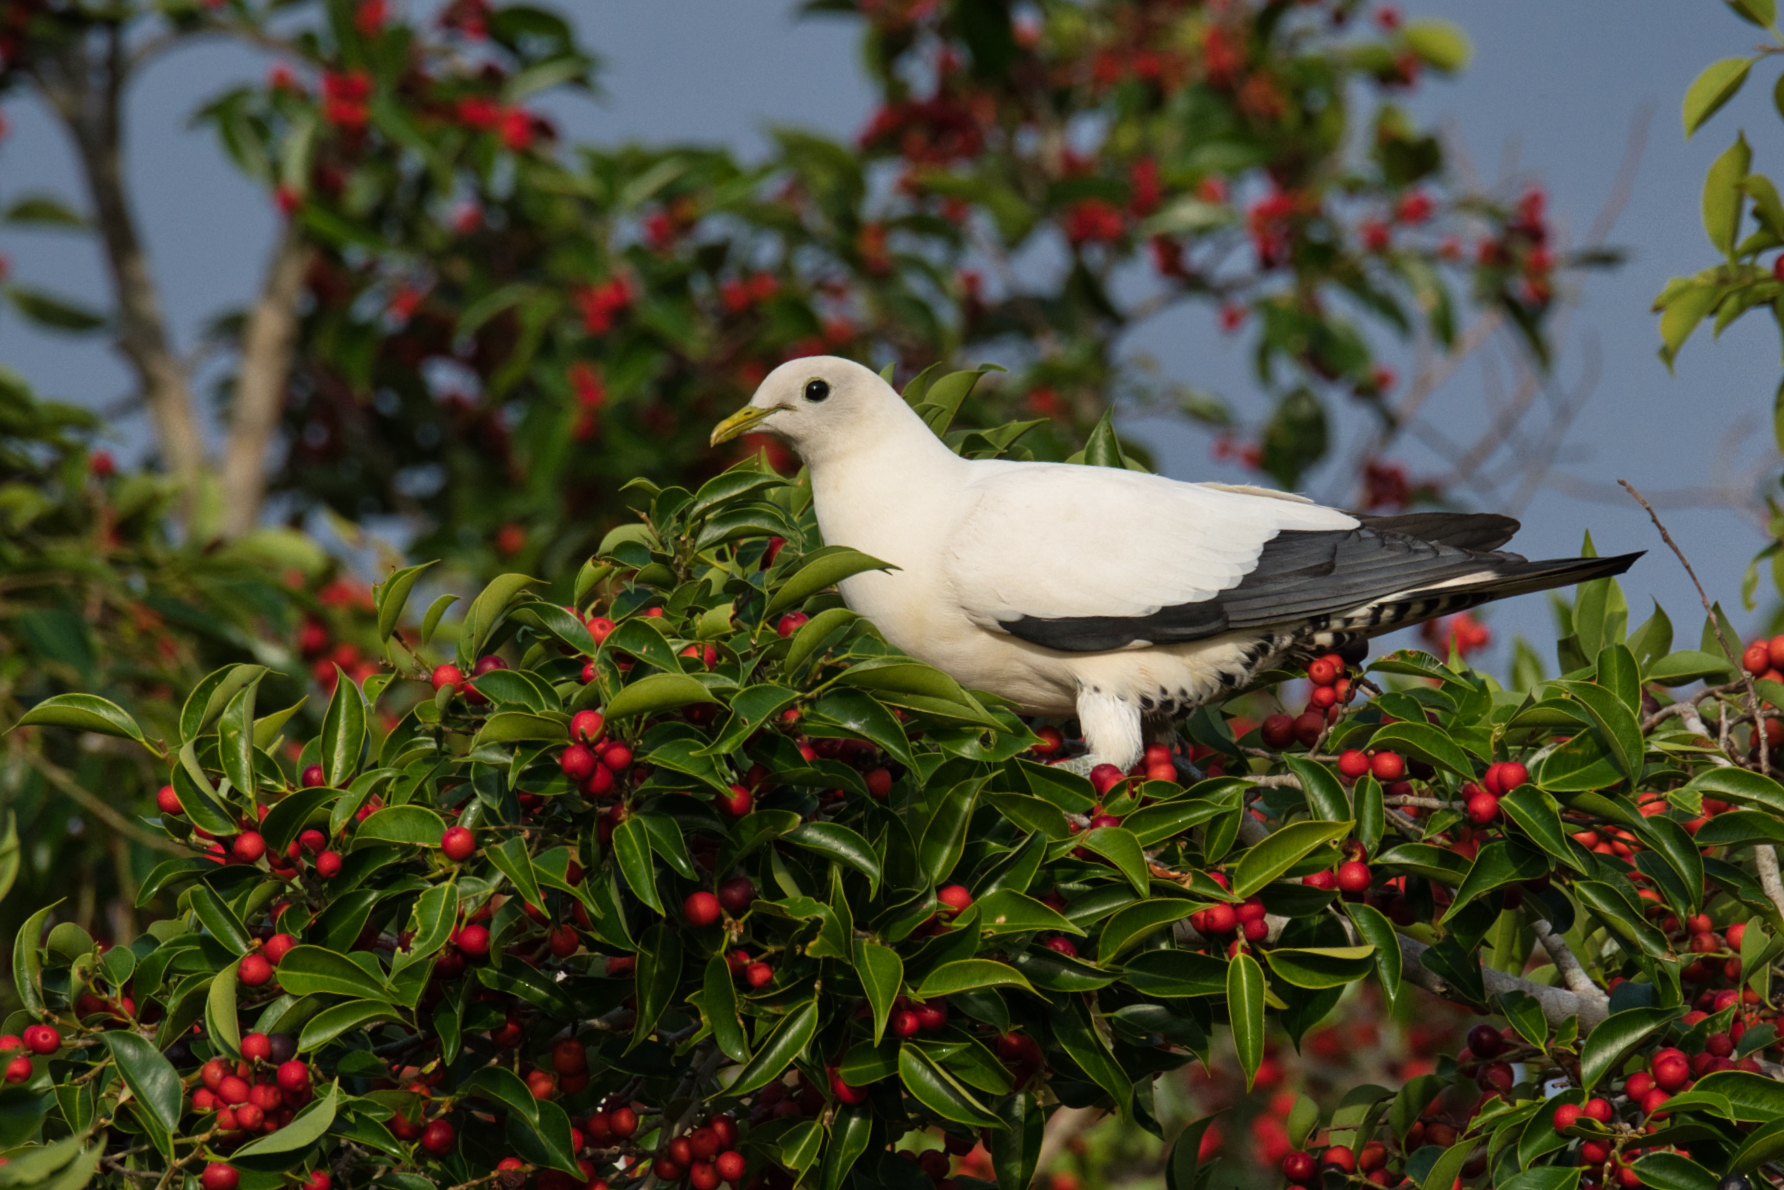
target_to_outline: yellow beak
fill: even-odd
[[[746,406],[718,424],[713,431],[710,440],[710,445],[715,447],[748,432],[758,424],[777,410],[773,408]]]

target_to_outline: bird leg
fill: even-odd
[[[1138,705],[1121,696],[1094,688],[1079,690],[1077,711],[1086,746],[1086,754],[1067,763],[1071,770],[1086,775],[1099,764],[1110,764],[1125,773],[1139,761],[1144,752],[1142,718]]]

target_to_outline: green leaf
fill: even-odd
[[[1618,1067],[1624,1059],[1646,1040],[1682,1015],[1683,1009],[1658,1007],[1630,1008],[1613,1014],[1588,1033],[1580,1051],[1581,1086],[1589,1092],[1603,1076]]]
[[[1775,0],[1728,0],[1729,7],[1741,18],[1762,28],[1768,28],[1775,22],[1776,16]]]
[[[461,598],[454,594],[442,594],[433,601],[424,615],[417,643],[418,647],[426,645],[432,638],[444,613]]]
[[[439,846],[446,827],[442,818],[432,810],[420,805],[406,804],[382,808],[369,815],[354,831],[353,842],[355,849],[364,844],[376,841],[397,843],[432,848]]]
[[[817,1031],[819,1016],[817,999],[798,1005],[779,1022],[755,1054],[725,1091],[728,1096],[741,1097],[760,1088],[780,1075],[808,1045]]]
[[[1284,981],[1298,987],[1313,989],[1340,987],[1362,979],[1372,969],[1375,948],[1371,945],[1346,947],[1310,948],[1276,947],[1264,952],[1273,973]]]
[[[1437,1159],[1420,1183],[1421,1190],[1450,1190],[1470,1155],[1479,1143],[1475,1138],[1467,1138],[1447,1148]]]
[[[238,915],[207,885],[201,883],[194,886],[188,895],[193,909],[207,930],[232,953],[239,956],[247,954],[252,947],[253,939]]]
[[[1149,869],[1142,846],[1132,832],[1120,827],[1099,827],[1088,831],[1079,838],[1082,847],[1111,861],[1140,896],[1146,896],[1150,890]]]
[[[720,1050],[734,1062],[746,1062],[749,1057],[747,1038],[737,1010],[737,997],[730,966],[722,954],[715,954],[707,961],[702,988],[701,1013]]]
[[[193,825],[217,837],[227,838],[235,834],[239,828],[234,818],[219,802],[197,759],[194,741],[188,740],[180,750],[180,764],[172,773],[172,783],[183,810]]]
[[[1202,1140],[1209,1127],[1215,1122],[1216,1115],[1209,1115],[1187,1124],[1172,1143],[1166,1170],[1166,1190],[1197,1190]]]
[[[177,1131],[183,1107],[183,1088],[179,1074],[148,1038],[125,1030],[112,1030],[100,1034],[132,1094],[169,1133]]]
[[[1700,72],[1687,90],[1682,105],[1682,119],[1685,134],[1688,138],[1739,91],[1745,82],[1752,63],[1751,58],[1731,57],[1713,63]]]
[[[637,1016],[634,1026],[632,1046],[649,1036],[663,1013],[674,1000],[683,965],[683,948],[680,933],[671,923],[660,921],[650,926],[641,937],[635,972],[635,991],[637,999]]]
[[[1001,888],[982,897],[975,903],[980,911],[980,928],[995,935],[1039,931],[1052,931],[1083,936],[1084,931],[1068,918],[1038,900],[1008,888]]]
[[[905,730],[890,710],[862,690],[834,688],[812,707],[814,715],[846,729],[876,745],[908,768],[916,767]]]
[[[916,998],[925,1000],[957,994],[983,988],[1002,986],[1016,986],[1032,993],[1034,989],[1029,980],[1019,970],[1004,963],[988,959],[970,958],[943,963],[925,976],[913,994]]]
[[[503,875],[507,877],[524,901],[536,907],[543,907],[543,901],[538,882],[526,844],[526,839],[518,835],[513,835],[498,847],[488,848],[484,853]]]
[[[1578,881],[1573,888],[1577,899],[1593,911],[1615,932],[1655,959],[1664,958],[1670,953],[1664,936],[1646,922],[1621,894],[1611,885],[1603,881]]]
[[[1481,847],[1461,884],[1456,890],[1452,903],[1438,923],[1445,924],[1467,908],[1475,899],[1504,886],[1541,878],[1549,873],[1548,862],[1538,853],[1518,843],[1496,838]]]
[[[1349,835],[1353,823],[1349,822],[1302,821],[1290,824],[1274,832],[1245,852],[1234,870],[1234,893],[1243,899],[1254,895],[1315,849]]]
[[[338,788],[347,787],[357,769],[366,733],[366,710],[364,700],[357,685],[336,665],[337,682],[324,718],[319,757],[328,784]]]
[[[78,334],[99,330],[107,325],[107,318],[72,301],[35,289],[12,284],[0,288],[22,315],[28,320],[48,329]]]
[[[903,983],[903,961],[895,950],[871,941],[856,939],[854,945],[856,974],[860,978],[873,1014],[873,1045],[877,1047],[881,1042],[891,1009]]]
[[[1186,918],[1203,906],[1197,902],[1179,899],[1151,899],[1131,904],[1118,911],[1107,920],[1099,937],[1096,952],[1099,963],[1112,964],[1124,953],[1164,927]]]
[[[0,217],[0,221],[17,226],[34,226],[79,229],[87,226],[87,220],[54,196],[34,194],[17,199]]]
[[[876,897],[882,875],[879,856],[865,838],[851,828],[834,822],[814,821],[802,825],[785,836],[786,841],[843,863],[858,871],[869,880],[869,897]]]
[[[1573,851],[1560,817],[1559,808],[1553,797],[1531,784],[1526,784],[1500,798],[1499,805],[1506,816],[1552,858],[1578,870],[1580,862]]]
[[[794,632],[787,654],[782,663],[784,673],[794,673],[807,659],[811,657],[838,628],[861,618],[849,608],[837,607],[823,610]]]
[[[396,629],[415,583],[424,572],[438,564],[438,559],[400,569],[390,575],[378,589],[376,601],[378,634],[381,641],[388,640]]]
[[[1403,35],[1408,46],[1418,58],[1433,69],[1443,73],[1454,73],[1465,69],[1471,58],[1472,50],[1466,34],[1460,26],[1448,21],[1433,19],[1414,19],[1404,25]]]
[[[1290,756],[1285,758],[1286,765],[1299,780],[1310,818],[1335,822],[1350,821],[1353,817],[1350,805],[1338,781],[1328,767],[1303,758]]]
[[[1749,173],[1752,152],[1741,133],[1732,146],[1717,158],[1706,175],[1702,199],[1702,214],[1705,231],[1713,246],[1719,251],[1732,258],[1740,227],[1743,194],[1739,184]]]
[[[539,1103],[519,1076],[507,1068],[497,1065],[491,1065],[478,1068],[458,1086],[460,1093],[469,1096],[475,1095],[492,1100],[504,1106],[513,1114],[533,1124],[539,1121]]]
[[[1372,737],[1371,746],[1378,749],[1393,749],[1454,773],[1466,780],[1474,779],[1473,765],[1465,752],[1440,728],[1426,723],[1402,722],[1385,726]]]
[[[856,574],[872,570],[894,570],[898,568],[859,551],[840,546],[830,546],[804,555],[799,567],[781,585],[771,598],[763,614],[765,621],[773,619],[781,613],[802,603],[810,597]]]
[[[642,715],[646,716],[691,704],[720,702],[704,685],[689,675],[678,673],[659,673],[646,676],[624,687],[608,703],[604,713],[610,722]]]
[[[1719,1180],[1716,1175],[1695,1161],[1678,1153],[1655,1153],[1642,1156],[1632,1165],[1644,1185],[1660,1190],[1717,1190]]]
[[[856,1162],[867,1150],[871,1141],[874,1117],[870,1107],[864,1104],[845,1108],[839,1111],[833,1122],[831,1143],[826,1147],[818,1183],[818,1190],[841,1190]]]
[[[261,824],[260,832],[266,840],[269,852],[283,852],[301,833],[312,816],[341,795],[340,790],[325,786],[317,786],[298,790],[288,795],[272,807]]]
[[[499,626],[509,607],[526,587],[541,581],[525,575],[511,573],[497,576],[475,597],[466,613],[459,645],[460,666],[467,672],[482,655],[484,648]]]
[[[1127,962],[1123,980],[1143,994],[1165,998],[1182,998],[1225,995],[1227,987],[1229,963],[1224,959],[1191,951],[1171,949],[1160,949],[1140,953]]]
[[[622,875],[635,896],[659,915],[665,912],[656,888],[654,867],[647,828],[636,818],[629,818],[614,829],[611,841],[612,852]]]
[[[17,830],[16,816],[13,811],[7,810],[4,830],[0,832],[0,899],[4,899],[15,883],[21,864],[21,848]]]
[[[1127,1111],[1132,1097],[1132,1081],[1114,1055],[1104,1034],[1097,1028],[1085,998],[1073,996],[1064,999],[1051,1017],[1055,1039],[1073,1061],[1112,1099],[1118,1110]]]
[[[568,743],[568,726],[563,720],[548,715],[517,711],[502,711],[491,716],[479,730],[472,742],[472,751],[486,746],[520,742]],[[508,671],[492,671],[492,673],[503,673]]]
[[[1237,1055],[1244,1073],[1247,1090],[1251,1088],[1263,1056],[1264,1036],[1264,995],[1265,983],[1262,969],[1251,955],[1241,952],[1227,964],[1226,1001]]]
[[[446,944],[453,930],[459,892],[452,880],[429,888],[420,895],[413,911],[410,943],[406,950],[399,949],[393,960],[393,971],[399,971],[429,957]]]
[[[299,945],[287,953],[278,968],[279,984],[288,993],[299,996],[321,993],[365,999],[388,1000],[392,998],[390,990],[347,956],[315,945]]]
[[[350,1032],[360,1031],[376,1021],[402,1021],[401,1015],[393,1005],[377,1000],[353,1000],[325,1009],[304,1023],[297,1042],[300,1053],[313,1051]]]
[[[976,779],[957,783],[942,798],[925,829],[918,850],[920,871],[929,883],[939,885],[952,873],[965,848],[967,829],[972,816],[982,779]]]
[[[204,1017],[205,1035],[231,1057],[240,1057],[240,1035],[237,1017],[237,980],[235,964],[223,966],[213,978],[208,992]]]
[[[1391,921],[1379,910],[1361,902],[1342,902],[1344,909],[1362,938],[1374,948],[1372,958],[1386,999],[1390,1007],[1397,1001],[1401,986],[1403,971],[1403,961],[1397,933]]]
[[[1002,1129],[1004,1123],[945,1070],[926,1055],[918,1045],[908,1044],[901,1046],[898,1057],[899,1076],[906,1089],[917,1102],[941,1118],[978,1128]]]
[[[54,726],[133,740],[146,747],[150,747],[133,717],[110,701],[90,694],[68,693],[53,696],[37,703],[14,726]]]
[[[251,1156],[295,1152],[313,1144],[327,1134],[335,1120],[339,1098],[338,1083],[331,1083],[325,1090],[296,1114],[288,1124],[272,1133],[245,1145],[236,1151],[236,1156]]]

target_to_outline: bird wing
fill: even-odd
[[[1238,629],[1311,623],[1391,597],[1484,579],[1522,557],[1480,551],[1478,545],[1503,542],[1516,522],[1488,517],[1472,527],[1458,517],[1368,521],[1293,497],[1261,490],[1184,483],[1110,468],[1009,463],[989,465],[965,489],[961,514],[947,541],[943,565],[966,614],[979,626],[1063,651],[1095,651],[1199,639]]]
[[[1215,597],[1238,586],[1257,566],[1267,544],[1285,529],[1349,530],[1358,524],[1355,517],[1296,498],[1259,490],[1235,491],[1103,467],[1008,463],[988,466],[965,488],[962,511],[946,544],[944,567],[968,616],[981,627],[1031,638],[1030,629],[1043,622],[1100,621],[1097,625],[1078,623],[1070,634],[1080,638],[1125,635],[1119,644],[1080,644],[1079,648],[1110,648],[1142,640],[1195,639],[1224,629],[1212,625],[1223,616]]]

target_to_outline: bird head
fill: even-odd
[[[768,433],[787,441],[808,465],[845,453],[852,447],[881,440],[903,420],[917,420],[897,392],[876,373],[861,365],[832,355],[797,358],[779,366],[762,381],[748,405],[720,423],[712,433],[711,444],[715,446],[747,433]]]

